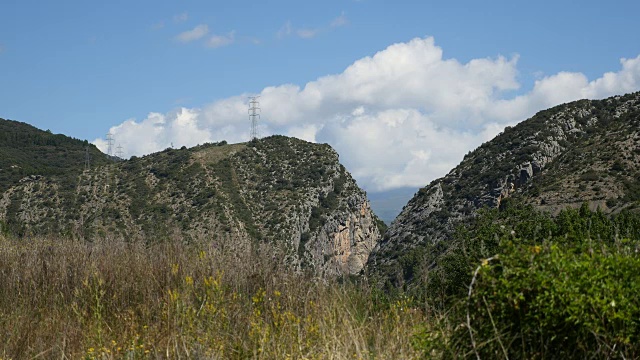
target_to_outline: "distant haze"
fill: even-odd
[[[417,188],[405,187],[381,192],[376,192],[368,193],[367,195],[370,201],[371,207],[376,215],[388,225],[389,225],[402,210],[402,209],[418,190]]]

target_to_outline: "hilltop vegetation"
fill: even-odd
[[[85,148],[88,147],[92,166],[100,166],[108,163],[108,158],[94,146],[86,141],[75,139],[59,134],[53,134],[49,131],[43,131],[25,123],[15,121],[0,119],[0,193],[17,184],[23,178],[30,175],[53,176],[64,176],[68,178],[72,178],[84,170]]]

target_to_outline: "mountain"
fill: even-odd
[[[513,127],[507,127],[503,133],[466,155],[462,162],[444,177],[433,181],[414,196],[390,226],[369,259],[368,267],[370,275],[395,286],[400,286],[426,274],[433,264],[431,251],[446,252],[447,244],[458,227],[471,221],[481,208],[499,208],[506,201],[516,200],[554,214],[567,207],[577,207],[586,202],[590,208],[607,213],[616,213],[622,211],[637,211],[640,206],[640,92],[598,101],[583,100],[561,105],[543,111]]]
[[[186,241],[205,240],[226,251],[234,251],[268,243],[282,260],[300,269],[310,269],[320,275],[356,274],[362,269],[379,238],[384,225],[371,210],[365,194],[338,160],[338,155],[329,145],[309,143],[301,140],[280,136],[271,137],[242,144],[215,143],[190,148],[170,149],[143,157],[108,164],[64,178],[44,176],[31,176],[5,191],[0,198],[0,220],[8,232],[23,236],[34,234],[59,234],[88,240],[109,237],[158,241],[168,237],[179,237]]]
[[[99,151],[96,147],[85,140],[80,140],[38,129],[28,124],[0,118],[0,193],[15,185],[26,176],[30,175],[53,176],[75,176],[81,173],[85,166],[86,150],[90,154],[90,166],[97,166],[104,165],[110,162],[107,156]]]

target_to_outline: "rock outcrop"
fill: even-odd
[[[391,225],[371,256],[368,265],[370,275],[398,286],[415,277],[415,270],[408,271],[404,264],[415,261],[426,247],[443,242],[438,251],[446,251],[446,243],[457,227],[472,219],[482,207],[497,208],[512,196],[554,213],[567,206],[578,206],[584,202],[607,212],[638,206],[640,197],[640,92],[598,101],[584,100],[562,105],[540,112],[533,117],[505,131],[466,156],[460,164],[444,177],[436,180],[418,192]],[[423,264],[426,269],[432,264]]]
[[[368,202],[357,198],[351,200],[356,206],[357,211],[351,212],[345,217],[341,216],[329,219],[322,227],[314,241],[306,245],[308,253],[307,258],[314,268],[321,268],[324,274],[358,274],[364,267],[368,260],[369,255],[379,240],[378,220],[371,210]],[[375,234],[377,237],[371,236]]]

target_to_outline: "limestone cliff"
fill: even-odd
[[[508,198],[514,197],[539,208],[554,213],[567,206],[575,207],[585,202],[608,213],[640,206],[640,92],[598,101],[584,100],[562,105],[543,111],[513,127],[506,128],[504,132],[465,156],[462,162],[444,177],[436,180],[419,191],[393,222],[369,259],[369,271],[372,275],[399,286],[416,276],[416,263],[424,270],[433,265],[420,262],[421,252],[426,246],[444,242],[439,251],[446,251],[446,244],[456,228],[473,218],[479,209],[486,207],[497,208]]]

